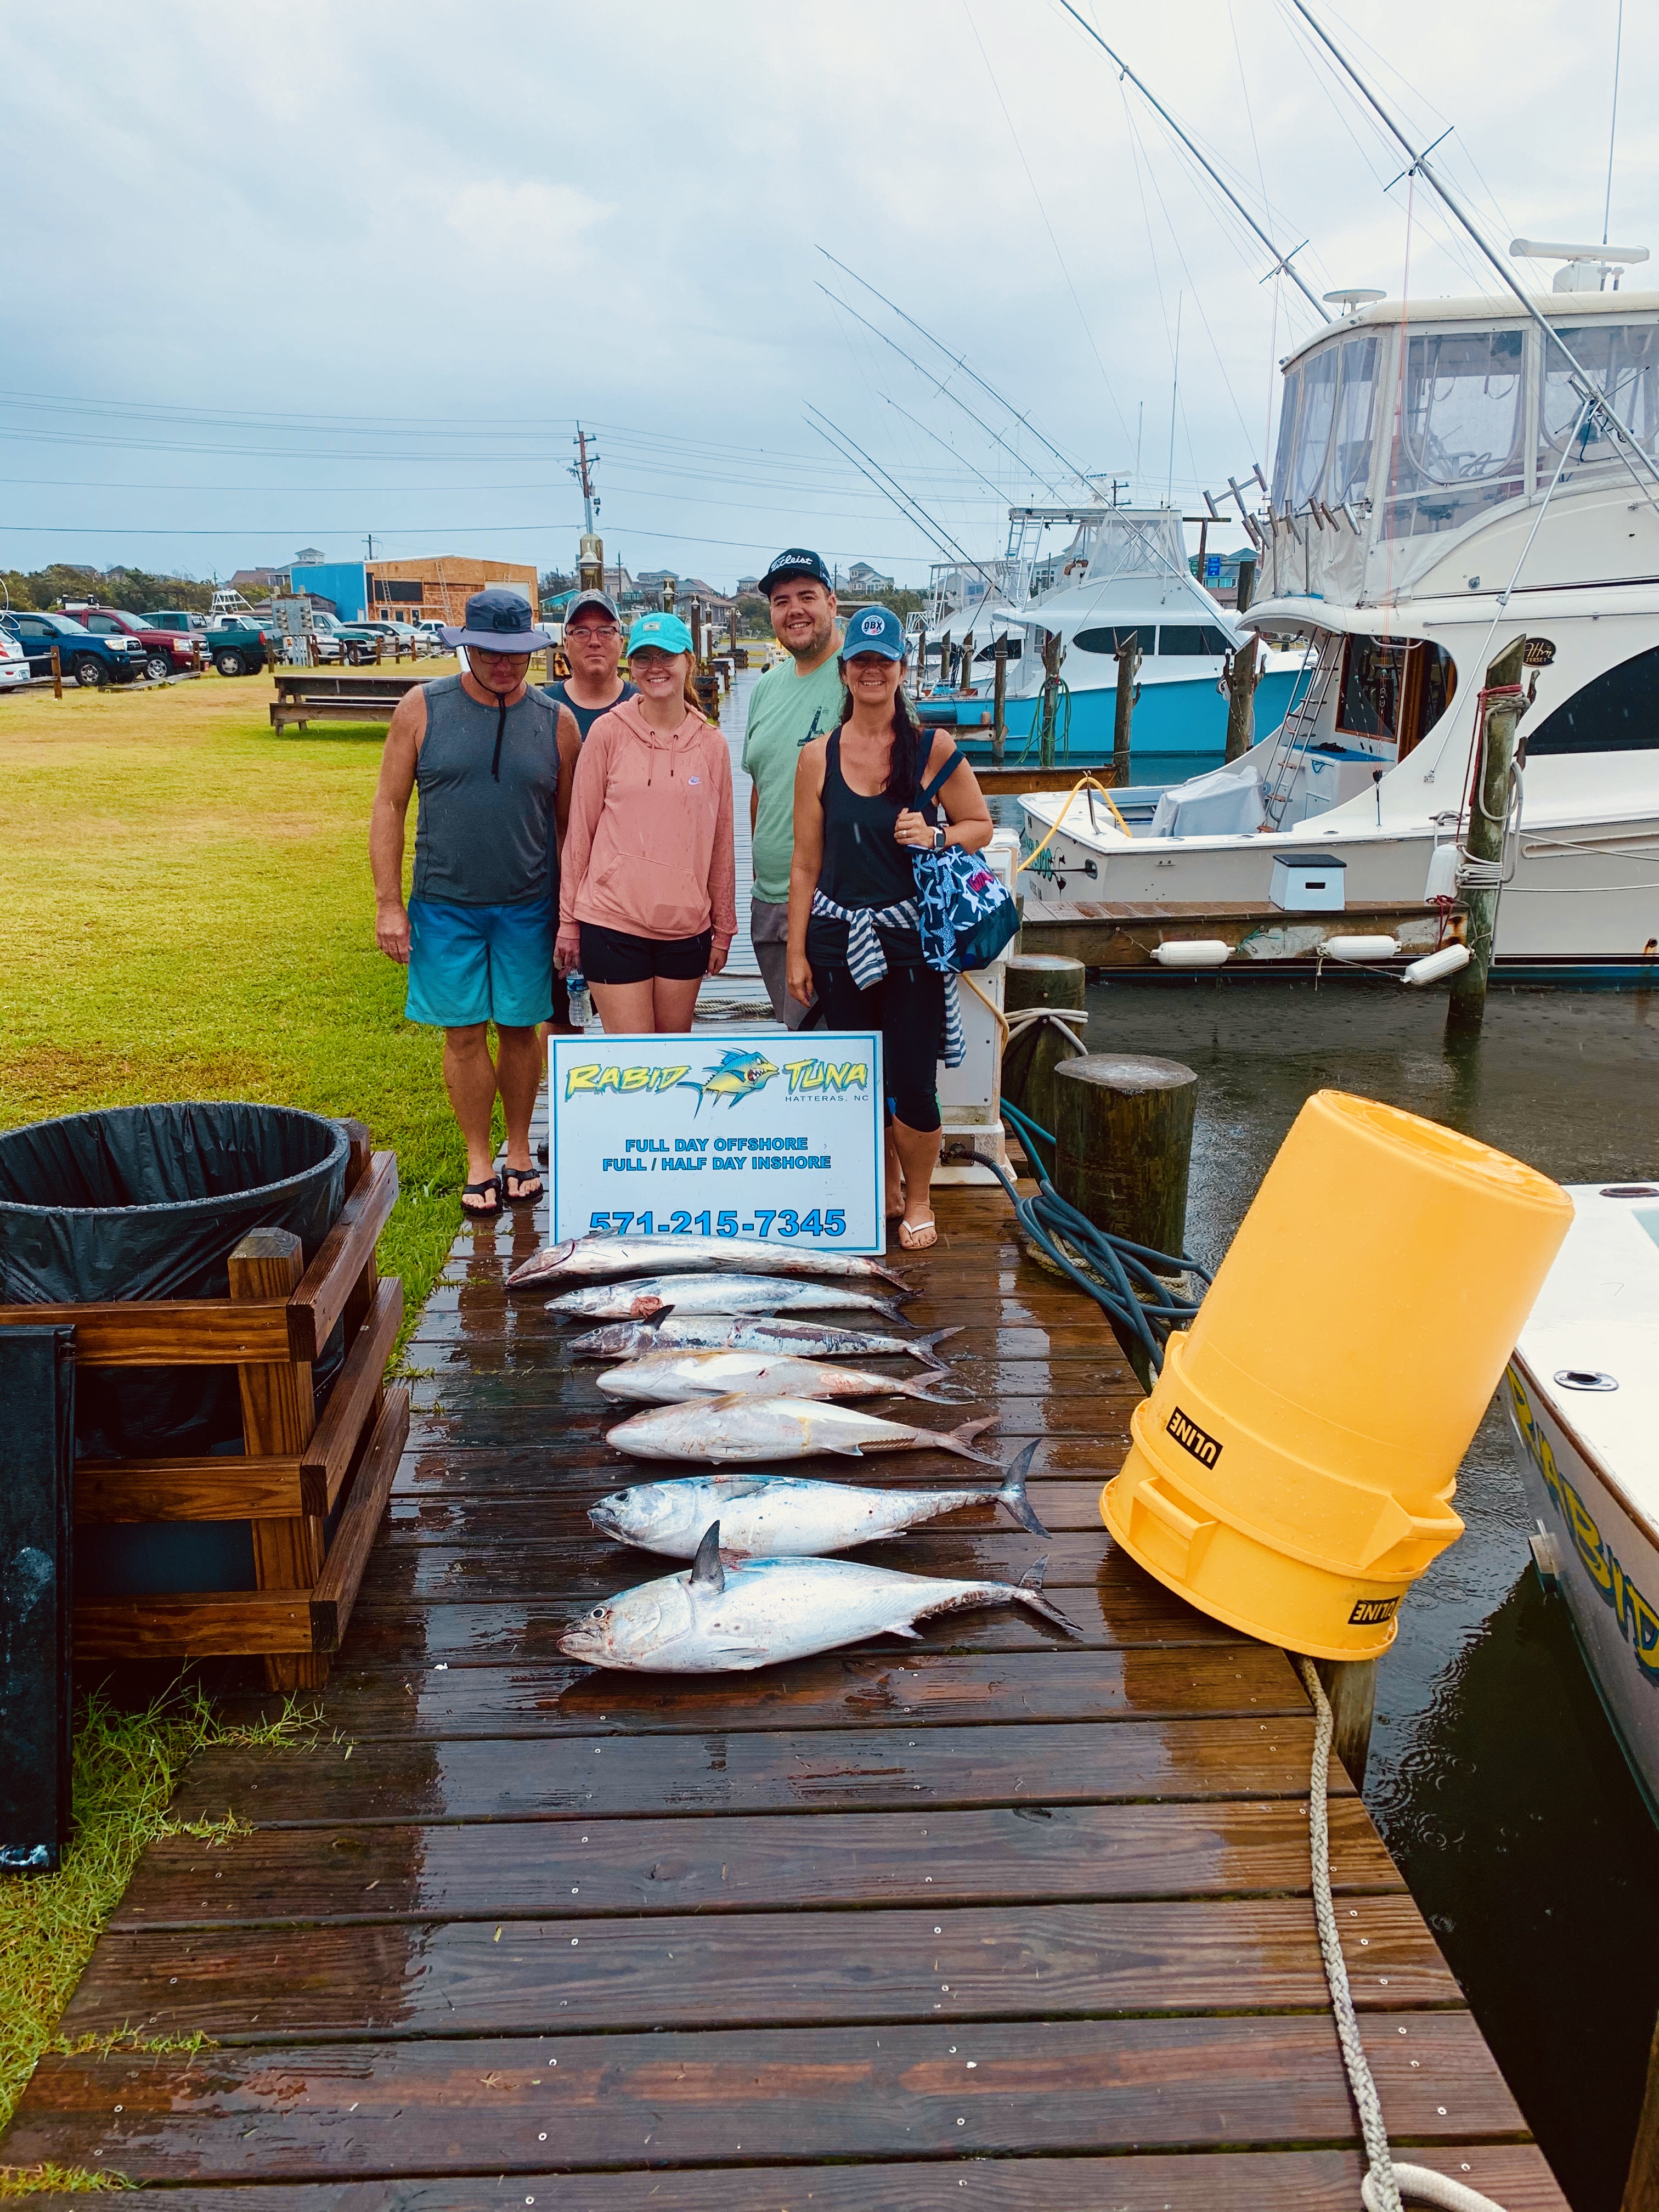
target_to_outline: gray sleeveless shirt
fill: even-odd
[[[424,684],[428,727],[417,758],[418,809],[411,897],[475,906],[517,905],[545,901],[556,894],[555,805],[558,779],[557,706],[533,688],[501,719],[498,707],[482,705],[465,694],[459,674]]]

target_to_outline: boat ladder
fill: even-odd
[[[1297,769],[1317,729],[1326,698],[1341,661],[1344,641],[1340,635],[1327,639],[1307,688],[1288,714],[1277,733],[1263,780],[1265,808],[1271,828],[1278,830],[1293,787]]]

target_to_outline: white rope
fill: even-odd
[[[1082,1044],[1077,1032],[1077,1025],[1086,1024],[1089,1016],[1085,1010],[1034,1006],[1016,1010],[1006,1015],[1005,1021],[1008,1041],[1025,1029],[1052,1021],[1073,1043]]]
[[[1493,2200],[1433,2170],[1393,2161],[1378,2093],[1361,2041],[1336,1921],[1330,1882],[1328,1778],[1334,1730],[1333,1711],[1311,1660],[1297,1655],[1293,1660],[1316,1711],[1316,1733],[1310,1778],[1310,1830],[1312,1887],[1318,1936],[1340,2050],[1364,2140],[1369,2170],[1362,2180],[1361,2197],[1366,2212],[1401,2212],[1404,2198],[1444,2209],[1443,2212],[1504,2212]]]

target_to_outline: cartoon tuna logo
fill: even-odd
[[[696,1113],[700,1113],[702,1100],[726,1100],[729,1109],[744,1097],[759,1091],[780,1071],[762,1053],[728,1050],[717,1065],[708,1067],[702,1082],[683,1080],[677,1087],[694,1088],[700,1095]]]

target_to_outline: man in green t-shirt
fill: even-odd
[[[774,633],[791,659],[763,674],[750,693],[741,766],[750,776],[753,882],[750,934],[775,1017],[797,1028],[808,1012],[787,994],[786,977],[788,890],[793,847],[793,804],[796,768],[801,750],[810,739],[835,727],[840,720],[842,695],[839,661],[842,641],[832,575],[817,552],[793,547],[780,553],[759,583],[769,600]]]

